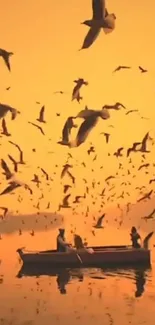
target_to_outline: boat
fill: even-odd
[[[131,246],[125,246],[99,246],[89,247],[85,249],[72,251],[73,252],[59,252],[55,250],[37,251],[29,251],[22,248],[17,249],[17,253],[18,253],[24,265],[35,266],[40,267],[40,265],[45,265],[49,267],[89,267],[106,266],[104,267],[120,265],[126,266],[139,265],[151,265],[151,255],[150,250],[146,247],[138,248],[134,248]]]

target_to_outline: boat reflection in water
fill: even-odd
[[[56,280],[58,288],[61,294],[65,294],[67,293],[66,286],[69,283],[75,278],[79,280],[81,283],[83,280],[84,276],[82,272],[82,269],[75,269],[63,268],[59,268],[37,267],[25,267],[23,265],[17,275],[18,279],[19,278],[26,276],[33,276],[38,277],[46,275],[49,276],[56,277]]]
[[[46,275],[49,276],[56,277],[57,286],[61,294],[67,294],[66,285],[72,282],[75,278],[82,282],[85,276],[98,280],[102,280],[102,281],[107,279],[111,276],[112,277],[126,278],[132,280],[136,284],[135,296],[136,298],[141,297],[144,292],[145,288],[146,281],[149,277],[149,273],[152,268],[146,268],[138,267],[130,269],[128,268],[119,269],[119,268],[106,269],[96,268],[94,269],[90,268],[86,269],[80,268],[76,269],[66,268],[51,268],[45,267],[26,266],[23,265],[17,275],[18,279],[26,276],[31,277],[33,276],[38,277]]]

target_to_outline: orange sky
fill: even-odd
[[[51,212],[57,211],[57,207],[63,196],[63,184],[71,184],[66,175],[60,184],[60,175],[63,165],[67,159],[67,151],[72,154],[73,174],[76,178],[76,186],[72,191],[71,202],[75,195],[83,195],[85,191],[85,185],[82,179],[87,178],[89,188],[93,180],[100,181],[94,190],[90,188],[90,195],[76,208],[77,212],[72,223],[82,222],[81,212],[86,210],[88,204],[93,214],[98,216],[99,210],[114,211],[118,202],[123,208],[127,202],[135,203],[140,194],[134,187],[146,185],[146,191],[154,187],[148,187],[148,183],[154,172],[154,167],[150,167],[150,171],[147,176],[144,170],[136,172],[142,160],[140,152],[132,156],[135,178],[130,175],[126,176],[127,171],[130,166],[125,156],[119,159],[124,168],[112,184],[116,186],[117,195],[113,202],[108,201],[101,210],[101,199],[98,195],[105,186],[105,177],[116,174],[119,164],[117,158],[112,155],[120,147],[128,148],[135,141],[141,141],[147,131],[154,137],[155,99],[155,82],[154,37],[155,33],[154,16],[155,5],[154,1],[149,1],[149,6],[142,0],[124,2],[120,0],[116,1],[111,0],[107,1],[108,10],[116,15],[116,29],[110,34],[101,33],[95,43],[88,50],[79,51],[89,27],[79,24],[85,20],[91,18],[91,0],[84,0],[75,1],[71,0],[61,1],[42,0],[36,1],[17,1],[5,0],[1,5],[1,18],[0,22],[1,38],[0,47],[15,53],[11,58],[12,73],[8,71],[0,57],[0,64],[1,78],[0,83],[1,103],[8,104],[20,110],[20,114],[15,121],[11,121],[9,112],[6,118],[7,125],[12,137],[8,138],[4,136],[0,139],[1,157],[12,167],[7,156],[9,152],[14,158],[18,160],[18,151],[7,140],[12,140],[23,148],[26,165],[21,167],[17,178],[28,183],[34,191],[33,199],[31,202],[29,193],[24,190],[17,189],[14,195],[7,195],[0,198],[0,206],[7,206],[12,213],[29,213],[38,211],[32,205],[37,204],[40,192],[31,181],[34,173],[42,175],[36,167],[41,166],[50,174],[54,181],[47,187],[43,178],[42,188],[45,198],[41,202],[41,210],[44,211],[49,201],[51,202]],[[138,109],[140,113],[127,116],[123,110],[110,112],[111,116],[107,121],[100,120],[97,126],[92,131],[85,143],[78,148],[69,149],[57,144],[60,139],[63,126],[68,116],[75,115],[86,106],[95,109],[100,109],[105,104],[112,104],[119,100],[129,109]],[[76,101],[71,102],[71,96],[74,85],[73,80],[82,77],[89,82],[89,86],[83,86],[81,93],[83,100],[79,105]],[[45,105],[45,118],[48,122],[43,126],[46,136],[41,135],[38,130],[26,122],[30,121],[35,122],[42,104]],[[123,199],[117,199],[124,189],[120,184],[124,181],[130,181],[131,185],[125,190],[131,194]],[[119,65],[125,65],[132,66],[131,70],[118,72],[112,75],[112,71]],[[97,160],[93,161],[95,154],[88,156],[87,151],[90,146],[91,141],[96,148]],[[150,142],[149,147],[151,151],[146,160],[152,164],[154,157],[154,149]],[[99,133],[103,131],[111,134],[110,142],[107,146],[104,137]],[[138,68],[139,64],[148,70],[148,74],[141,74]],[[7,184],[5,178],[1,174],[1,191]],[[66,217],[72,214],[72,210],[61,210],[62,214]],[[54,95],[53,92],[59,90],[67,91],[64,95]],[[24,200],[20,204],[17,199],[20,192]],[[86,162],[87,168],[81,166],[82,160]],[[73,138],[75,137],[77,130],[73,130]],[[59,117],[55,116],[58,111],[62,115]],[[11,86],[10,91],[5,90],[7,86]],[[35,101],[40,101],[41,105],[37,105]],[[32,148],[36,148],[36,153],[32,152]],[[140,116],[149,117],[141,120]],[[145,211],[150,212],[151,206]],[[140,211],[145,210],[143,205]],[[111,123],[115,128],[110,128]],[[117,216],[121,213],[117,210]],[[110,151],[111,156],[107,156]],[[99,168],[103,165],[103,169]]]

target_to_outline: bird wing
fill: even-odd
[[[42,106],[41,111],[40,109],[39,119],[42,120],[44,119],[44,116],[45,106]]]
[[[17,114],[17,110],[14,108],[10,108],[10,110],[12,115],[11,119],[14,120],[16,118]]]
[[[7,54],[3,54],[3,58],[6,65],[9,71],[11,71],[10,63],[9,60],[9,56]]]
[[[78,94],[79,94],[79,90],[81,87],[82,86],[78,84],[73,88],[72,97],[72,101],[77,98]]]
[[[8,109],[5,105],[1,104],[0,105],[0,118],[4,117],[8,111]]]
[[[85,141],[93,127],[95,127],[95,125],[96,125],[98,121],[98,117],[94,116],[92,118],[92,116],[88,118],[84,120],[84,121],[81,125],[79,129],[78,133],[76,137],[76,145],[77,147],[84,142],[85,142]]]
[[[17,172],[17,167],[18,165],[14,158],[10,155],[8,154],[9,159],[13,162],[14,166],[14,171]]]
[[[62,133],[62,141],[66,142],[67,144],[69,141],[69,135],[70,131],[69,133],[68,122],[68,118],[63,128]]]
[[[93,20],[102,20],[105,16],[105,0],[92,0],[92,4],[93,16]]]
[[[11,175],[10,176],[11,178],[12,174],[9,168],[6,163],[2,158],[1,160],[1,166],[6,173],[7,174]]]
[[[7,131],[6,122],[4,118],[2,120],[2,124],[3,132],[6,133],[7,133]]]
[[[63,201],[63,205],[67,205],[68,204],[68,200],[71,195],[72,194],[68,194],[68,195],[64,197]]]
[[[10,185],[5,189],[3,189],[5,190],[1,192],[0,195],[8,194],[9,193],[15,189],[15,188],[20,186],[22,185],[18,184],[13,183]]]
[[[85,49],[90,47],[96,39],[100,32],[100,28],[98,26],[94,26],[90,28],[85,38],[81,49]]]

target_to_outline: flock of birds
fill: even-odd
[[[97,125],[99,119],[105,120],[110,119],[110,115],[109,111],[115,110],[118,111],[122,109],[126,111],[126,107],[121,102],[116,102],[115,104],[105,105],[99,110],[89,109],[87,106],[75,116],[69,116],[65,122],[62,131],[62,138],[57,142],[59,145],[66,146],[69,148],[78,147],[87,140],[88,137],[93,128]],[[85,39],[81,49],[85,49],[91,46],[102,29],[103,29],[106,34],[113,31],[115,27],[116,15],[108,13],[104,0],[92,0],[93,16],[91,20],[87,20],[82,23],[90,27],[89,31]],[[16,188],[23,187],[29,191],[30,195],[33,195],[33,191],[30,185],[16,180],[15,175],[18,174],[18,169],[19,165],[25,165],[23,152],[19,145],[10,140],[8,142],[19,150],[19,161],[17,161],[8,153],[8,159],[12,162],[14,171],[11,170],[5,160],[1,158],[1,167],[3,170],[3,174],[8,182],[8,186],[0,193],[0,196],[12,193]],[[151,153],[147,146],[148,140],[153,140],[147,131],[142,140],[132,144],[130,148],[126,149],[126,156],[129,160],[129,164],[133,164],[130,156],[132,152],[137,152],[141,153],[142,162],[138,170],[147,169],[151,164],[146,162],[145,164],[146,154]],[[11,137],[5,118],[9,111],[11,114],[11,118],[14,122],[18,114],[22,113],[15,108],[1,103],[0,106],[0,118],[2,121],[2,136]],[[76,100],[79,104],[83,98],[81,95],[81,86],[89,86],[89,83],[82,78],[74,80],[75,85],[72,92],[71,99],[72,101]],[[118,171],[116,175],[111,175],[105,178],[106,186],[99,195],[103,200],[101,204],[101,211],[106,203],[105,200],[106,192],[111,191],[115,188],[115,185],[110,183],[118,175]],[[37,123],[35,123],[28,121],[29,124],[38,129],[44,137],[46,135],[42,126],[46,123],[45,116],[45,106],[42,106],[40,110],[39,115],[36,119]],[[68,153],[67,161],[63,168],[60,178],[62,179],[66,175],[70,178],[73,185],[76,186],[76,179],[71,172],[72,164],[68,163],[68,159],[73,159],[72,153]],[[71,208],[72,206],[69,201],[71,194],[66,192],[73,187],[66,183],[63,190],[64,196],[62,203],[58,207],[58,212],[62,208]],[[0,49],[0,55],[3,59],[9,71],[11,71],[10,62],[10,57],[14,53],[5,51],[7,50]],[[151,198],[151,195],[155,192],[151,188],[144,193],[145,186],[139,188],[141,196],[137,201],[138,202]],[[83,179],[86,185],[86,192],[82,195],[76,195],[73,203],[77,204],[81,204],[81,199],[85,199],[90,190],[87,184],[87,180]],[[75,122],[77,118],[83,120],[79,128],[75,139],[71,140],[71,133],[73,128],[78,128],[77,124]],[[105,212],[98,219],[94,218],[97,223],[93,226],[96,228],[102,228],[102,222],[105,216]],[[112,154],[117,158],[122,157],[124,149],[126,148],[120,147]],[[34,177],[31,181],[39,188],[41,182],[38,175],[34,173]],[[93,160],[94,162],[97,158],[95,148],[92,144],[88,150],[88,155],[95,153]],[[46,179],[48,186],[50,181],[52,180],[44,168],[40,168]],[[155,208],[149,215],[143,217],[145,220],[154,218],[155,214]],[[108,145],[111,133],[106,132],[101,132],[105,136],[105,140]],[[112,72],[117,72],[123,69],[129,69],[132,67],[126,66],[119,66]],[[113,201],[117,194],[116,192],[111,195],[107,196],[107,201]],[[0,207],[4,212],[2,219],[3,220],[8,212],[8,207]],[[126,194],[129,196],[131,195],[123,190],[121,194],[117,199],[122,198],[123,200]],[[138,67],[142,74],[148,72],[147,70],[140,66]],[[126,112],[126,115],[139,111],[133,109]],[[155,183],[155,177],[149,179],[149,184]],[[131,185],[131,183],[122,181],[122,186]],[[64,91],[60,90],[53,93],[63,95]],[[119,171],[123,169],[122,163],[119,162]],[[94,188],[96,184],[101,184],[93,181],[91,186]],[[128,202],[127,205],[127,213],[132,202]],[[133,173],[128,168],[127,175],[131,175]],[[89,208],[87,206],[86,217],[88,216]],[[50,202],[48,202],[47,209],[50,209]],[[85,162],[82,162],[83,167],[86,168]],[[120,226],[124,220],[122,218],[120,224]],[[121,209],[119,203],[117,207]],[[37,206],[39,210],[39,201]],[[94,230],[91,231],[95,235]],[[73,214],[75,209],[73,207]],[[10,86],[6,89],[9,90]]]

